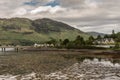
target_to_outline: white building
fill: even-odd
[[[112,38],[104,38],[102,39],[96,40],[92,43],[97,44],[115,44],[115,40]]]
[[[34,46],[35,47],[42,47],[40,48],[45,47],[54,47],[54,44],[39,44],[35,43]]]

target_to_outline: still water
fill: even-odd
[[[62,52],[42,51],[40,52],[0,52],[0,79],[11,80],[17,80],[15,76],[18,75],[24,75],[21,79],[24,78],[25,75],[30,76],[25,78],[27,78],[34,77],[34,79],[37,78],[33,76],[39,74],[40,78],[47,80],[53,79],[58,80],[91,80],[89,79],[98,80],[120,80],[120,54],[92,54],[80,52]],[[9,74],[8,76],[4,76],[5,74]],[[13,78],[14,75],[14,79],[10,79]],[[31,73],[32,75],[31,77]],[[43,75],[44,73],[44,77]]]
[[[5,51],[15,51],[15,48],[5,48]],[[2,48],[0,48],[0,52],[2,52]]]

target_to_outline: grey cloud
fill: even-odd
[[[58,0],[62,6],[67,7],[74,7],[83,6],[85,0]]]
[[[106,30],[106,32],[110,32],[111,28],[113,28],[112,25],[120,25],[120,10],[119,12],[120,4],[120,0],[57,0],[55,1],[59,1],[60,5],[59,6],[66,9],[66,10],[62,12],[58,12],[54,14],[52,14],[49,12],[40,13],[36,14],[30,14],[30,12],[36,9],[41,6],[43,6],[49,2],[55,0],[0,0],[0,15],[2,18],[15,17],[25,17],[33,19],[47,17],[45,18],[50,18],[64,22],[74,26],[76,26],[80,29],[82,29],[86,31],[91,30],[93,30],[97,28],[101,30],[99,31]],[[35,6],[27,5],[23,4],[26,2],[31,2],[29,1],[34,1],[38,2]],[[114,28],[117,30],[120,30],[118,29]],[[89,29],[88,27],[89,25]],[[117,28],[119,28],[118,26]]]

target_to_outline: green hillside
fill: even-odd
[[[71,40],[75,39],[76,36],[80,35],[84,37],[85,38],[86,38],[89,36],[83,32],[68,25],[64,23],[60,22],[45,18],[42,19],[32,20],[25,18],[12,18],[10,19],[0,19],[0,43],[1,45],[6,44],[19,44],[21,42],[25,42],[23,41],[29,42],[36,43],[34,42],[40,43],[45,42],[50,40],[50,38],[53,38],[59,40],[59,39],[63,39],[67,38]]]

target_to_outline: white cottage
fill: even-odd
[[[115,44],[115,40],[112,38],[104,38],[102,39],[96,40],[92,43],[97,44]]]

